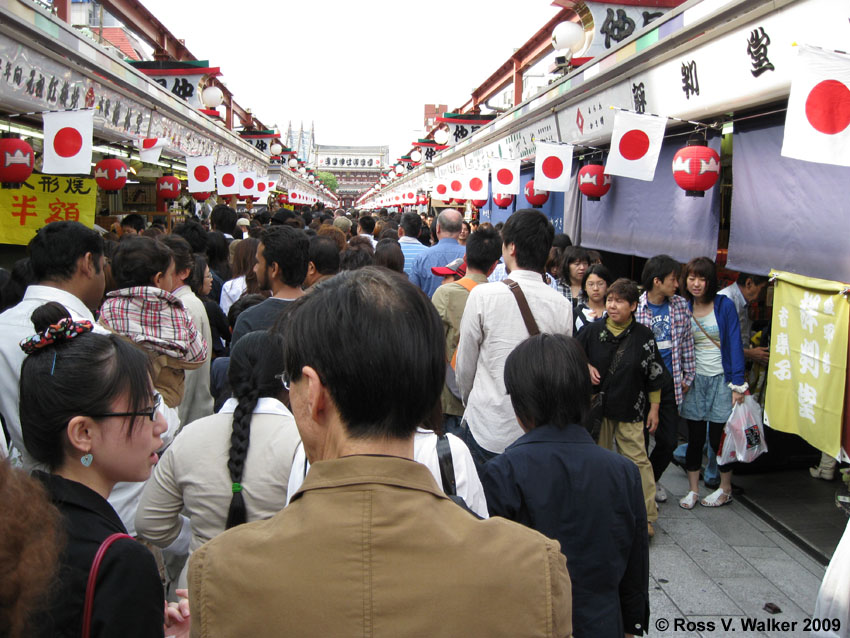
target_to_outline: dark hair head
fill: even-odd
[[[122,227],[128,227],[134,229],[138,233],[142,233],[146,228],[146,223],[144,218],[139,214],[135,213],[131,213],[122,218],[120,225]]]
[[[680,285],[680,289],[683,295],[689,302],[693,302],[694,298],[687,289],[687,277],[692,274],[706,279],[705,301],[713,301],[719,288],[715,264],[709,257],[699,257],[691,260],[682,270]]]
[[[340,254],[337,243],[332,237],[318,235],[310,239],[309,248],[309,261],[313,263],[318,273],[322,275],[331,275],[335,274],[339,271],[340,263]]]
[[[173,259],[173,254],[169,247],[162,242],[143,236],[130,236],[121,241],[112,261],[111,267],[113,277],[118,288],[127,288],[141,286],[150,286],[155,275],[168,271]]]
[[[224,281],[230,279],[229,253],[226,239],[222,233],[217,231],[209,231],[207,234],[207,245],[206,254],[211,270],[215,271]]]
[[[266,300],[266,295],[256,293],[254,294],[244,294],[235,301],[228,310],[227,316],[228,324],[232,330],[235,327],[238,316],[244,311]]]
[[[207,232],[199,222],[191,220],[189,220],[175,226],[172,232],[182,237],[187,240],[191,247],[192,252],[197,253],[205,253],[208,245]]]
[[[6,309],[16,305],[22,300],[27,287],[36,282],[32,267],[31,260],[26,257],[16,261],[8,274],[8,278],[0,290],[0,313]]]
[[[256,254],[259,240],[254,238],[246,238],[238,241],[233,249],[232,270],[232,274],[233,278],[245,276],[249,273],[253,272],[253,269],[256,264]]]
[[[250,427],[254,410],[260,397],[279,397],[283,388],[280,376],[284,371],[282,338],[278,334],[268,331],[255,331],[247,334],[236,343],[231,351],[228,372],[229,385],[238,404],[233,415],[231,441],[227,466],[232,483],[240,484],[243,478],[244,466],[250,443]],[[233,492],[226,523],[226,530],[247,521],[247,513],[241,489]]]
[[[351,244],[349,248],[340,255],[340,271],[350,271],[373,265],[373,256],[370,245],[368,248],[358,244]]]
[[[331,238],[335,243],[337,247],[337,252],[340,253],[344,251],[347,245],[345,233],[337,227],[332,225],[323,225],[317,232],[317,236]]]
[[[736,282],[742,287],[746,285],[747,280],[751,280],[755,286],[760,286],[769,282],[769,277],[765,275],[758,275],[744,272],[740,272],[737,277]]]
[[[151,365],[148,354],[120,335],[87,332],[72,339],[41,348],[26,357],[22,366],[20,382],[20,415],[24,444],[35,460],[55,469],[63,463],[65,452],[65,431],[72,417],[112,412],[116,401],[124,397],[129,401],[128,412],[138,412],[151,406]],[[32,314],[36,332],[43,332],[62,312],[52,307],[47,309],[39,308]],[[130,419],[127,434],[131,434],[137,419]]]
[[[175,269],[178,274],[187,271],[191,271],[194,265],[194,257],[192,249],[188,241],[178,235],[163,235],[156,240],[170,248],[173,254],[175,263]]]
[[[578,263],[582,262],[590,264],[590,259],[587,250],[583,247],[571,245],[563,249],[561,261],[558,272],[559,279],[566,283],[570,283],[570,276],[569,265],[573,263]]]
[[[314,290],[294,302],[284,328],[284,355],[286,371],[294,383],[301,378],[304,365],[315,369],[334,402],[349,434],[354,437],[381,437],[403,439],[413,435],[418,424],[427,419],[440,395],[445,378],[445,342],[441,319],[427,297],[403,275],[382,268],[368,267],[352,272],[344,272],[315,286]],[[370,339],[350,337],[369,333]]]
[[[192,270],[189,277],[185,281],[186,285],[189,285],[195,295],[201,298],[205,296],[201,294],[205,283],[205,273],[208,266],[206,258],[203,255],[197,254],[194,257],[194,262]]]
[[[499,234],[494,228],[484,229],[480,228],[475,232],[470,234],[466,242],[466,261],[468,267],[485,273],[498,261],[502,254],[502,242]]]
[[[636,304],[639,300],[639,291],[637,283],[627,278],[618,278],[607,288],[606,299],[611,296],[624,301],[630,304]]]
[[[370,254],[370,256],[374,256],[374,248],[369,238],[360,236],[359,235],[354,237],[349,240],[348,245],[350,249],[357,249],[364,250]]]
[[[263,247],[263,255],[268,267],[273,263],[279,264],[280,272],[279,279],[288,286],[296,287],[302,284],[306,276],[309,263],[309,240],[304,232],[286,225],[267,228],[263,231],[260,241]]]
[[[582,280],[581,288],[585,291],[586,283],[590,275],[595,275],[601,278],[605,281],[607,286],[611,286],[613,281],[613,277],[608,268],[601,264],[595,264],[588,267]]]
[[[371,235],[374,231],[376,225],[376,221],[373,216],[368,215],[364,215],[358,219],[358,223],[360,228],[363,233]]]
[[[97,232],[84,226],[80,222],[60,221],[47,224],[38,230],[28,246],[30,261],[36,281],[64,281],[72,278],[77,270],[78,261],[88,253],[92,254],[96,272],[100,272],[100,258],[104,252],[103,240]]]
[[[545,215],[536,209],[523,209],[517,211],[510,216],[501,231],[502,239],[504,245],[514,244],[516,248],[516,261],[519,268],[543,273],[554,235],[554,228]]]
[[[657,278],[662,281],[673,272],[677,277],[681,268],[681,264],[671,256],[662,254],[650,258],[646,263],[643,269],[641,277],[641,283],[645,291],[650,292],[654,286],[654,280]]]
[[[558,248],[562,250],[572,245],[572,242],[568,234],[563,233],[557,233],[553,239],[552,246]]]
[[[397,272],[404,272],[404,256],[399,243],[396,239],[381,239],[378,243],[375,250],[374,261],[374,266],[381,266]]]
[[[504,378],[506,390],[518,419],[528,428],[551,425],[563,428],[570,424],[578,424],[586,426],[590,409],[591,384],[586,355],[576,339],[564,335],[542,333],[527,339],[519,344],[507,357],[504,370]]]
[[[413,212],[409,212],[402,215],[400,225],[403,230],[406,237],[414,238],[414,239],[418,237],[422,226],[422,220],[418,213]]]
[[[236,226],[237,214],[235,210],[228,206],[223,204],[219,204],[212,209],[210,216],[210,222],[212,229],[226,234],[233,235]]]

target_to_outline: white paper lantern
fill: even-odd
[[[573,55],[583,48],[585,40],[585,33],[583,27],[578,23],[570,21],[560,23],[554,28],[552,38],[553,47],[558,51],[570,51]]]
[[[280,154],[283,150],[283,146],[276,142],[270,146],[270,150],[272,155],[280,155]]]
[[[433,138],[436,143],[440,145],[445,145],[448,141],[449,137],[449,133],[444,129],[438,129],[434,134]]]
[[[203,104],[209,109],[214,109],[223,103],[223,92],[218,86],[210,85],[203,90],[201,97]]]

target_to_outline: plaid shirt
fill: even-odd
[[[672,347],[672,373],[677,406],[681,404],[683,397],[682,384],[692,385],[695,375],[695,357],[693,336],[690,323],[691,313],[687,301],[680,296],[674,295],[668,299],[671,325]],[[647,301],[647,295],[645,291],[640,297],[635,314],[636,321],[651,328],[652,314]]]
[[[584,290],[581,290],[577,298],[573,297],[570,284],[558,279],[556,283],[555,289],[562,294],[562,295],[575,304],[582,302],[586,302],[587,300],[586,294]]]
[[[195,326],[180,300],[168,292],[152,286],[141,286],[121,289],[108,293],[101,310],[100,323],[111,330],[124,336],[146,349],[190,363],[204,362],[207,356],[207,344]]]

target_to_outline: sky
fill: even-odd
[[[220,67],[223,81],[233,93],[236,101],[269,126],[276,125],[283,134],[290,120],[294,128],[315,122],[316,143],[326,145],[390,145],[391,161],[410,149],[411,143],[423,134],[424,105],[428,103],[459,107],[469,99],[472,90],[483,82],[559,10],[548,0],[285,0],[279,3],[268,0],[191,0],[141,0],[144,5],[199,59],[209,59],[211,65]]]

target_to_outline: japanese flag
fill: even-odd
[[[187,163],[188,191],[191,193],[215,191],[214,156],[195,156],[186,158]]]
[[[489,187],[488,174],[486,170],[474,170],[466,173],[466,184],[469,198],[476,200],[487,200],[489,193]]]
[[[509,159],[504,159],[490,158],[490,167],[493,191],[502,194],[520,194],[520,178],[519,180],[521,160],[517,159],[513,160]]]
[[[43,172],[47,174],[91,174],[93,127],[94,110],[88,110],[49,112],[43,114],[44,136]]]
[[[269,193],[267,176],[258,176],[256,180],[255,187],[255,191],[254,196],[259,197],[261,201],[267,197]]]
[[[448,190],[448,195],[453,199],[468,199],[469,195],[467,183],[468,182],[467,175],[463,173],[456,173],[447,178]]]
[[[239,173],[237,165],[216,165],[215,170],[217,185],[217,191],[219,195],[238,195],[240,191],[239,188]]]
[[[277,184],[277,180],[267,179],[267,183],[268,191],[270,192],[274,191]]]
[[[850,167],[850,56],[798,45],[796,63],[793,71],[781,156],[802,160]]]
[[[573,146],[568,144],[557,144],[541,142],[536,142],[536,149],[534,183],[536,189],[550,191],[565,192],[569,191],[573,183],[571,179],[572,170]]]
[[[238,192],[240,197],[255,196],[256,184],[256,174],[252,171],[239,173],[239,188]]]
[[[162,149],[166,146],[166,140],[163,138],[146,138],[135,141],[138,149],[141,161],[147,163],[154,163],[159,161]]]
[[[653,180],[668,118],[639,114],[621,110],[616,113],[613,128],[610,149],[605,168],[605,174],[616,175],[647,181]]]
[[[432,197],[439,200],[443,201],[447,201],[452,198],[449,194],[447,180],[442,178],[436,180],[432,189]]]

